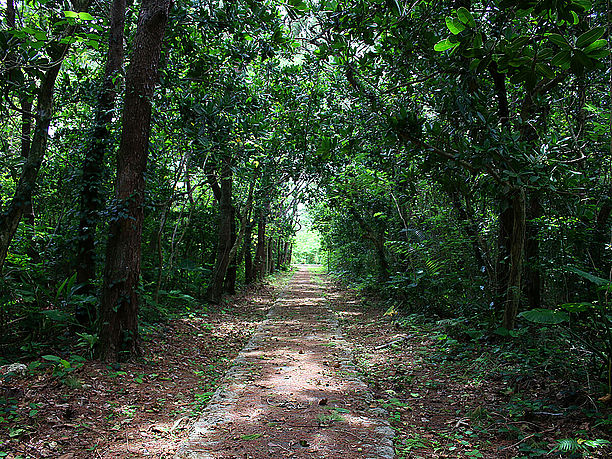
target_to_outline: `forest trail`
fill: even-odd
[[[384,412],[374,407],[367,386],[358,378],[350,360],[350,354],[347,344],[342,338],[335,315],[326,301],[323,288],[305,267],[301,267],[293,276],[252,339],[241,352],[208,406],[194,427],[189,439],[180,446],[178,457],[183,458],[361,458],[393,458],[392,438],[393,432],[384,419]]]

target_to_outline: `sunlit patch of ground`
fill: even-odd
[[[222,385],[223,391],[216,396],[197,423],[189,440],[181,448],[180,457],[190,457],[194,454],[204,457],[227,458],[245,457],[254,458],[285,457],[316,458],[389,458],[391,450],[391,432],[386,422],[370,405],[367,388],[345,363],[348,359],[348,351],[336,326],[336,321],[320,288],[302,268],[295,275],[271,311],[268,320],[241,354],[237,364]]]

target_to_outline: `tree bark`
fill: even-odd
[[[236,293],[237,263],[235,253],[236,255],[236,249],[240,243],[237,236],[236,229],[236,210],[234,206],[232,206],[231,215],[231,225],[230,240],[231,248],[229,256],[230,260],[227,271],[225,276],[224,287],[223,289],[225,293],[232,295]]]
[[[270,237],[267,242],[268,252],[267,261],[268,259],[268,266],[267,270],[269,274],[274,274],[274,237]]]
[[[511,198],[512,220],[512,231],[509,238],[509,264],[507,286],[505,295],[503,325],[506,329],[510,330],[515,327],[516,319],[519,310],[521,294],[521,286],[525,239],[525,230],[526,212],[525,193],[523,189],[517,189]]]
[[[221,300],[223,292],[224,281],[230,261],[230,253],[232,246],[231,236],[232,222],[232,177],[231,162],[229,158],[224,158],[222,164],[220,192],[219,201],[219,214],[218,241],[215,265],[209,285],[205,296],[208,301],[213,304],[218,304]]]
[[[88,146],[85,152],[82,167],[82,188],[80,204],[80,211],[79,232],[76,263],[77,269],[77,283],[82,284],[81,292],[85,294],[91,294],[93,290],[92,282],[95,278],[96,268],[95,252],[96,240],[96,231],[99,221],[99,212],[102,206],[102,194],[101,187],[103,171],[104,159],[109,144],[113,114],[117,92],[117,85],[115,81],[123,64],[123,39],[125,22],[126,0],[113,0],[110,13],[109,45],[104,75],[97,102],[93,132]],[[97,313],[94,303],[87,303],[76,309],[76,320],[83,325],[91,323],[96,319]]]
[[[48,132],[53,113],[53,94],[56,80],[69,45],[58,45],[53,47],[50,53],[52,65],[44,72],[39,89],[34,117],[36,121],[32,139],[27,158],[25,162],[13,196],[6,210],[0,213],[0,272],[1,272],[8,253],[8,249],[16,232],[22,217],[32,208],[32,197],[38,175],[46,150],[48,139]]]
[[[171,0],[142,0],[130,64],[126,76],[126,87],[120,144],[117,159],[117,173],[115,187],[114,215],[111,219],[107,247],[101,305],[100,355],[107,360],[124,360],[139,355],[138,334],[138,315],[139,303],[138,288],[141,260],[141,240],[144,215],[143,209],[145,185],[144,175],[147,161],[149,137],[151,129],[152,98],[157,78],[157,72],[163,40],[168,19]]]
[[[253,225],[249,222],[246,227],[245,231],[244,246],[244,254],[245,276],[245,284],[248,285],[252,284],[255,278],[255,275],[253,263],[253,258],[251,250],[252,242],[252,237]]]
[[[540,263],[539,250],[539,224],[535,221],[544,215],[544,209],[540,201],[540,196],[536,194],[532,194],[529,199],[526,222],[525,251],[525,287],[528,304],[531,308],[537,308],[541,307],[542,301],[542,284]]]
[[[255,264],[255,277],[261,282],[267,273],[267,259],[266,236],[265,238],[266,230],[266,217],[264,211],[261,209],[258,221],[257,243],[256,247]]]

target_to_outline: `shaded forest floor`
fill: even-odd
[[[595,388],[600,386],[587,379],[579,380],[570,371],[568,350],[559,349],[557,359],[564,362],[565,372],[553,370],[553,360],[539,355],[532,361],[530,355],[542,353],[537,348],[521,353],[507,343],[472,339],[450,321],[431,322],[418,315],[405,317],[384,314],[386,308],[375,300],[362,297],[356,292],[328,281],[328,299],[338,314],[345,337],[354,347],[353,359],[380,404],[388,410],[390,423],[396,432],[395,449],[397,458],[481,457],[486,458],[535,457],[612,457],[611,445],[597,446],[598,440],[612,441],[612,408],[596,400],[604,394]]]
[[[213,394],[219,380],[229,368],[233,359],[248,340],[274,301],[276,292],[273,285],[267,284],[237,296],[216,311],[197,311],[145,329],[143,335],[144,358],[138,363],[108,365],[97,361],[89,361],[47,350],[48,354],[58,355],[67,363],[38,359],[40,366],[21,375],[0,375],[0,458],[86,458],[173,457],[178,445],[186,436],[191,425]]]
[[[450,331],[448,324],[427,322],[418,316],[386,316],[384,306],[321,277],[318,281],[326,291],[327,305],[337,313],[346,340],[353,348],[353,361],[374,394],[374,406],[385,408],[395,433],[396,458],[467,457],[611,457],[610,446],[598,447],[589,441],[610,439],[611,409],[596,400],[601,394],[593,382],[554,370],[545,361],[530,365],[526,358],[505,344],[459,337]],[[62,360],[41,359],[23,374],[0,374],[0,458],[89,458],[172,457],[213,394],[221,377],[265,316],[280,289],[268,284],[235,297],[218,311],[192,313],[146,329],[143,337],[144,359],[141,363],[110,365],[48,351]],[[557,451],[563,439],[574,455]]]

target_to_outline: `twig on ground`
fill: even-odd
[[[411,336],[413,335],[408,335],[403,337],[375,347],[373,350],[381,350],[403,342],[413,337]]]
[[[505,447],[500,450],[501,451],[515,447],[521,444],[527,440],[537,435],[545,432],[549,432],[553,430],[554,430],[554,428],[550,428],[541,432],[537,432],[527,436],[522,439],[514,444]]]

